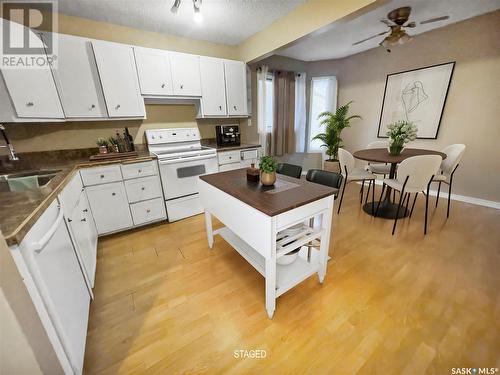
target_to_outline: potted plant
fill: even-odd
[[[275,159],[271,156],[262,156],[260,160],[259,167],[261,175],[260,178],[262,184],[266,186],[270,186],[274,184],[276,180],[276,175],[277,163]]]
[[[390,139],[389,143],[388,150],[391,155],[399,155],[404,149],[405,144],[416,139],[418,128],[414,123],[405,120],[401,120],[390,124],[387,127],[388,130],[386,134]]]
[[[342,130],[350,126],[350,121],[357,118],[362,119],[359,115],[348,116],[349,107],[352,101],[338,108],[335,113],[328,111],[323,112],[319,114],[318,118],[320,120],[320,125],[325,125],[325,132],[316,135],[312,140],[319,140],[323,142],[322,147],[325,147],[328,158],[324,163],[324,169],[328,171],[340,172],[340,166],[338,160],[338,149],[343,147],[341,135]]]
[[[108,153],[108,142],[106,139],[102,138],[98,138],[96,142],[99,147],[99,153],[104,154]]]
[[[109,137],[108,139],[109,147],[109,151],[113,153],[115,152],[119,152],[118,143],[118,141],[113,137]]]

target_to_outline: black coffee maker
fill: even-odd
[[[216,128],[216,141],[218,146],[240,146],[240,140],[239,125],[229,125],[225,126],[217,125]]]

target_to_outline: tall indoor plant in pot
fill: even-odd
[[[323,142],[322,147],[326,147],[326,153],[328,157],[324,164],[324,169],[328,171],[340,172],[340,166],[338,160],[338,149],[342,147],[342,138],[340,137],[342,130],[350,126],[350,121],[357,118],[361,120],[361,116],[355,115],[348,116],[349,108],[352,101],[351,101],[337,109],[335,113],[328,111],[323,112],[319,114],[318,118],[320,121],[320,125],[325,125],[325,132],[317,134],[312,140],[319,140]]]
[[[274,184],[276,180],[276,175],[277,163],[275,159],[271,156],[262,156],[260,160],[259,167],[261,174],[260,179],[262,184],[266,186],[270,186]]]

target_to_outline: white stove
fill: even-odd
[[[204,212],[198,197],[198,176],[218,172],[217,154],[215,149],[201,146],[199,130],[195,128],[177,128],[171,129],[145,130],[149,151],[157,157],[158,161],[169,221],[174,221]]]

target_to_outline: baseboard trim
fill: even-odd
[[[492,201],[473,197],[454,194],[451,194],[451,199],[454,200],[472,204],[482,206],[488,207],[496,209],[500,209],[500,202]],[[441,189],[440,198],[447,198],[448,195],[446,185],[443,191]],[[429,195],[432,196],[437,196],[437,190],[430,190]],[[376,180],[375,183],[381,186],[383,182],[380,180]],[[362,182],[357,182],[360,184]]]

